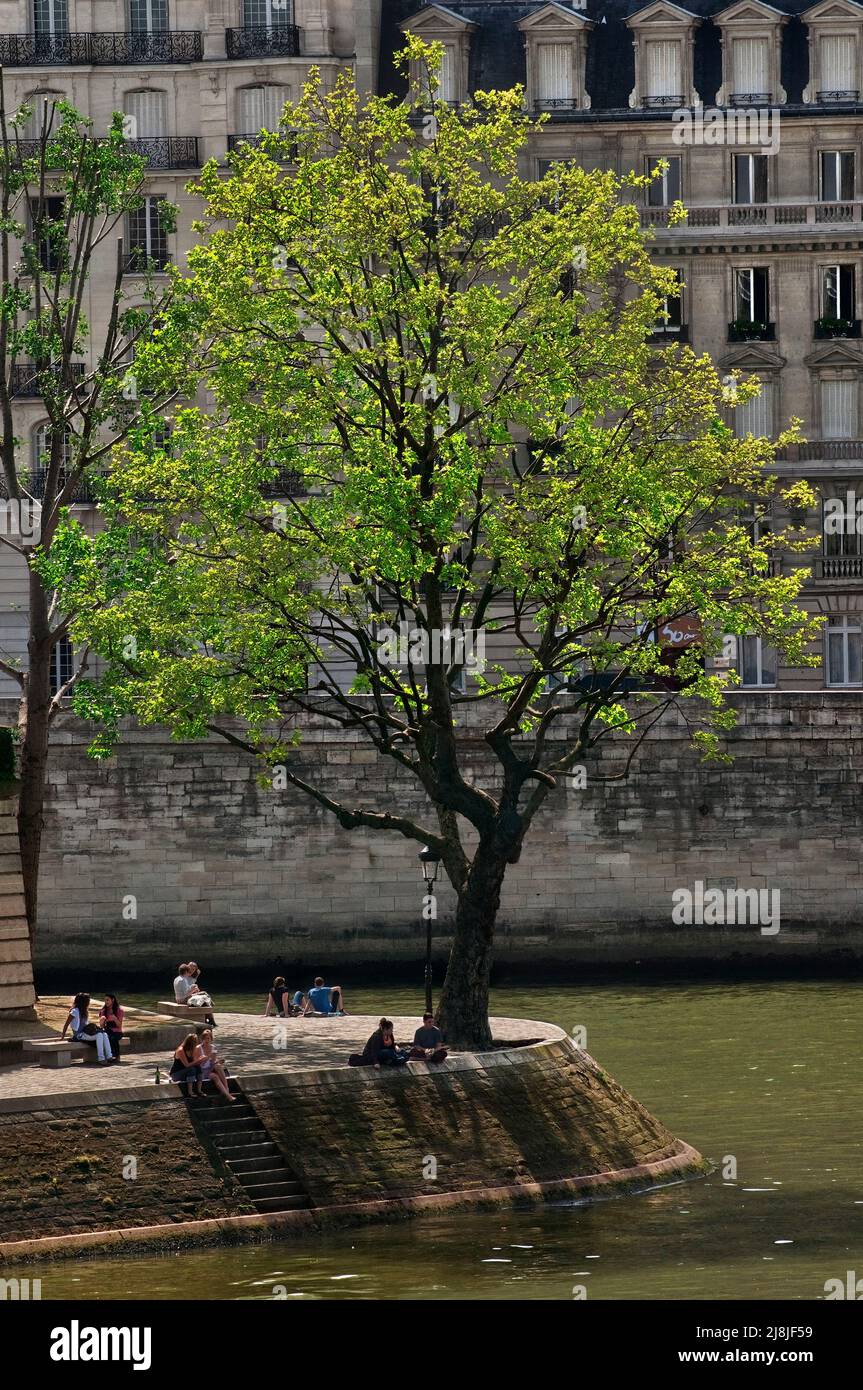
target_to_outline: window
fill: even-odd
[[[742,687],[753,687],[775,686],[777,675],[777,653],[776,649],[764,643],[759,635],[746,635],[738,639],[738,669]]]
[[[34,31],[37,36],[43,37],[67,34],[69,30],[68,21],[68,9],[67,0],[34,0],[33,12],[34,16]]]
[[[141,90],[128,93],[125,98],[124,105],[127,119],[124,124],[126,137],[131,140],[139,140],[163,137],[167,131],[167,94],[161,91]]]
[[[537,46],[537,104],[541,106],[564,107],[571,105],[573,100],[572,77],[572,45],[565,43],[542,43]]]
[[[127,269],[131,271],[142,271],[148,268],[163,269],[170,260],[167,244],[167,236],[160,222],[160,197],[148,197],[142,200],[142,205],[127,215]]]
[[[168,0],[129,0],[129,19],[131,32],[137,34],[150,34],[169,30]]]
[[[735,317],[738,322],[768,324],[770,316],[769,295],[769,271],[764,267],[739,269],[735,273]]]
[[[645,46],[646,81],[645,92],[645,104],[659,106],[681,104],[684,98],[682,77],[681,46],[676,40],[646,40]]]
[[[59,638],[52,649],[50,660],[50,689],[52,695],[56,695],[61,688],[72,678],[74,671],[74,655],[72,645],[68,638]]]
[[[683,288],[680,271],[675,270],[674,274],[679,287],[678,293],[670,295],[662,300],[660,306],[660,313],[653,330],[655,334],[666,334],[679,335],[683,324],[682,309],[682,296]]]
[[[854,439],[858,437],[857,381],[852,379],[822,379],[820,390],[821,414],[821,435],[824,440]]]
[[[828,319],[853,321],[855,317],[855,269],[853,265],[822,266],[820,271],[821,313],[822,317]]]
[[[822,544],[824,556],[832,558],[863,555],[863,536],[858,529],[859,521],[856,508],[856,499],[860,495],[858,486],[851,484],[843,496],[824,497],[822,505]]]
[[[279,84],[265,84],[241,89],[238,95],[238,113],[240,133],[244,135],[257,136],[263,130],[278,131],[284,106],[289,96],[287,87]]]
[[[31,201],[31,239],[38,244],[39,264],[44,271],[53,272],[59,269],[63,261],[67,246],[65,238],[65,214],[63,197],[55,196],[44,197],[41,203],[37,200]]]
[[[774,394],[773,381],[764,379],[761,383],[761,390],[759,395],[741,404],[735,409],[733,422],[735,435],[740,439],[750,434],[756,437],[772,437],[774,430],[774,412],[773,408]]]
[[[767,202],[768,194],[768,156],[760,154],[734,154],[733,159],[734,199],[735,204],[762,204]]]
[[[739,101],[743,104],[753,102],[757,97],[768,101],[771,96],[769,73],[769,50],[767,38],[752,37],[750,38],[733,38],[732,43],[732,101]]]
[[[30,490],[36,498],[42,498],[44,494],[45,481],[50,461],[52,434],[50,425],[46,422],[34,428],[31,438],[31,469]],[[73,458],[73,442],[71,433],[67,428],[63,437],[61,464],[58,483],[61,487],[66,483]]]
[[[243,0],[243,26],[248,27],[257,27],[276,28],[288,26],[293,23],[293,0]]]
[[[57,114],[53,111],[54,103],[63,99],[63,92],[45,90],[32,93],[26,99],[26,104],[33,108],[31,114],[21,131],[21,139],[37,141],[42,137],[43,127],[50,131],[56,130],[58,122]]]
[[[822,151],[820,158],[820,200],[827,202],[852,200],[855,195],[855,157],[853,151]]]
[[[819,42],[819,65],[820,87],[817,94],[820,101],[857,100],[857,66],[856,39],[853,34],[823,34]]]
[[[680,156],[662,156],[668,166],[666,172],[654,179],[648,189],[648,205],[656,207],[667,207],[680,198],[681,182]],[[648,160],[645,172],[649,174],[652,168],[656,167],[657,160]]]
[[[829,619],[825,636],[827,651],[827,680],[829,686],[858,686],[863,684],[863,629],[859,615]]]

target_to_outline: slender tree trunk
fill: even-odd
[[[50,643],[47,598],[37,575],[30,573],[30,639],[28,643],[28,667],[22,705],[20,778],[18,828],[25,904],[32,954],[34,946],[37,920],[39,867],[42,835],[49,736],[50,680],[51,647]]]
[[[438,1022],[451,1046],[479,1050],[488,1049],[491,1043],[491,1033],[488,1020],[490,975],[494,929],[506,867],[506,857],[498,852],[480,847],[477,851],[465,889],[459,898],[455,920],[454,939],[438,1011]]]

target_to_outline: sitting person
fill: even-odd
[[[189,995],[195,992],[195,983],[190,974],[189,964],[181,964],[178,968],[178,973],[173,983],[175,1000],[179,1004],[187,1003]]]
[[[229,1101],[233,1102],[237,1099],[230,1091],[226,1074],[214,1047],[212,1029],[206,1027],[201,1035],[199,1044],[194,1057],[195,1062],[200,1068],[201,1083],[212,1080],[218,1089]]]
[[[185,968],[187,972],[188,991],[183,999],[177,999],[177,1003],[183,1003],[190,1007],[212,1008],[212,1000],[209,994],[202,990],[199,982],[200,967],[191,960]],[[212,1013],[208,1013],[205,1017],[206,1024],[214,1029],[217,1025]],[[180,967],[180,974],[178,980],[182,979],[183,967]],[[175,999],[177,994],[177,981],[175,981]]]
[[[175,1051],[169,1075],[170,1081],[179,1084],[181,1092],[184,1096],[189,1096],[189,1082],[194,1086],[193,1095],[204,1096],[201,1081],[201,1066],[196,1060],[198,1052],[198,1039],[196,1033],[190,1033]]]
[[[392,1021],[381,1017],[378,1028],[368,1039],[361,1056],[360,1065],[389,1066],[405,1065],[408,1055],[395,1041]]]
[[[123,1030],[123,1020],[124,1012],[115,994],[107,994],[100,1011],[100,1025],[107,1035],[110,1043],[113,1059],[119,1062],[120,1042],[124,1035]]]
[[[322,977],[315,977],[314,985],[308,992],[303,1010],[306,1015],[312,1012],[325,1016],[336,1015],[340,1016],[347,1013],[344,1004],[342,987],[338,985],[334,986],[326,986]]]
[[[89,1009],[91,997],[87,992],[80,992],[75,997],[61,1033],[61,1039],[65,1037],[67,1029],[71,1027],[71,1037],[75,1041],[95,1046],[98,1063],[108,1063],[115,1060],[109,1038],[106,1032],[89,1020]]]
[[[292,1017],[296,1012],[295,1007],[288,997],[289,993],[283,976],[277,976],[274,980],[273,984],[268,993],[265,1010],[264,1017],[270,1016],[273,1009],[279,1017]],[[304,1002],[300,992],[300,1001]],[[296,1001],[296,994],[293,1001]]]
[[[420,1059],[436,1063],[441,1062],[447,1057],[447,1049],[442,1046],[443,1040],[442,1032],[434,1023],[434,1016],[426,1011],[423,1015],[422,1026],[416,1030],[412,1045],[408,1054],[411,1059]]]

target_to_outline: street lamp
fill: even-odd
[[[442,856],[436,849],[426,846],[418,853],[427,896],[433,894]],[[428,903],[425,975],[425,1002],[426,1012],[433,1013],[432,992],[432,924],[433,920],[432,905]]]

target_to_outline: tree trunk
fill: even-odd
[[[489,988],[494,928],[506,866],[506,856],[480,847],[477,851],[465,889],[459,897],[454,926],[454,939],[438,1010],[438,1021],[449,1045],[470,1050],[487,1050],[492,1042],[488,1018]]]
[[[21,746],[18,830],[25,903],[32,955],[34,946],[37,920],[39,866],[42,836],[49,735],[50,683],[51,648],[46,597],[38,576],[30,574],[30,639],[28,643],[28,667],[21,709]]]

